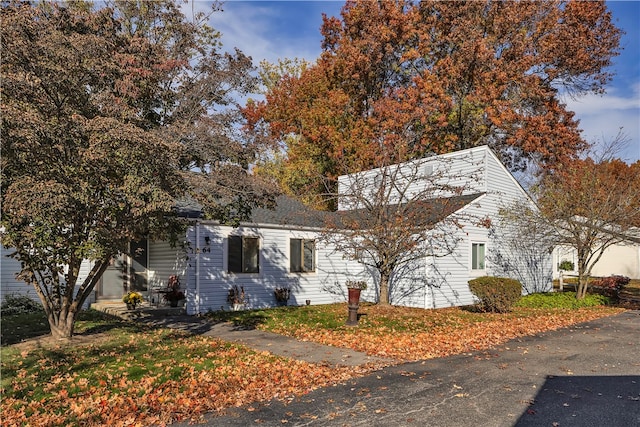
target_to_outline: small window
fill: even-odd
[[[485,243],[472,243],[472,254],[471,258],[472,258],[471,266],[472,270],[485,270]]]
[[[311,272],[315,271],[315,240],[297,239],[290,239],[290,272]]]
[[[229,236],[228,243],[228,271],[235,273],[259,273],[259,239],[254,237],[233,236]]]

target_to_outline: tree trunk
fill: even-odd
[[[52,336],[57,339],[71,339],[74,333],[75,321],[77,316],[77,312],[70,311],[66,313],[66,316],[61,313],[53,313],[48,316],[48,319],[51,331]]]
[[[380,273],[380,288],[379,305],[389,305],[390,302],[389,297],[389,274]]]
[[[581,273],[579,273],[578,282],[578,286],[576,290],[576,298],[578,299],[582,299],[585,297],[587,288],[588,286],[588,276],[585,275]]]

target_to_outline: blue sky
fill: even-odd
[[[212,26],[223,34],[222,42],[227,50],[237,47],[252,58],[256,66],[263,58],[273,63],[279,58],[303,58],[313,62],[321,52],[321,40],[320,29],[323,12],[330,16],[338,16],[344,1],[249,1],[227,0],[223,6],[223,12],[214,14],[211,20]],[[576,112],[585,140],[592,142],[612,140],[621,129],[629,140],[625,150],[618,155],[628,161],[640,161],[640,1],[608,1],[607,5],[612,12],[615,24],[627,33],[621,38],[622,54],[615,58],[611,68],[616,75],[603,96],[588,95],[576,100],[565,99],[568,109]],[[194,8],[205,9],[211,4],[206,1],[196,1]]]

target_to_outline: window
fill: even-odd
[[[315,271],[315,240],[297,239],[290,239],[290,272],[311,272]]]
[[[259,273],[259,239],[254,237],[233,236],[229,236],[228,241],[228,271],[236,273]]]
[[[485,243],[472,243],[471,266],[472,270],[485,270]]]

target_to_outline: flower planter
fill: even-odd
[[[233,304],[232,306],[232,310],[235,311],[241,311],[245,310],[245,304]]]
[[[348,302],[349,306],[359,306],[359,302],[361,293],[361,289],[353,288],[348,288]]]
[[[136,306],[135,304],[127,303],[126,302],[127,309],[129,310],[133,310],[137,307]]]
[[[346,323],[349,326],[356,326],[358,323],[358,314],[359,304],[361,289],[357,288],[348,288],[348,319]]]

